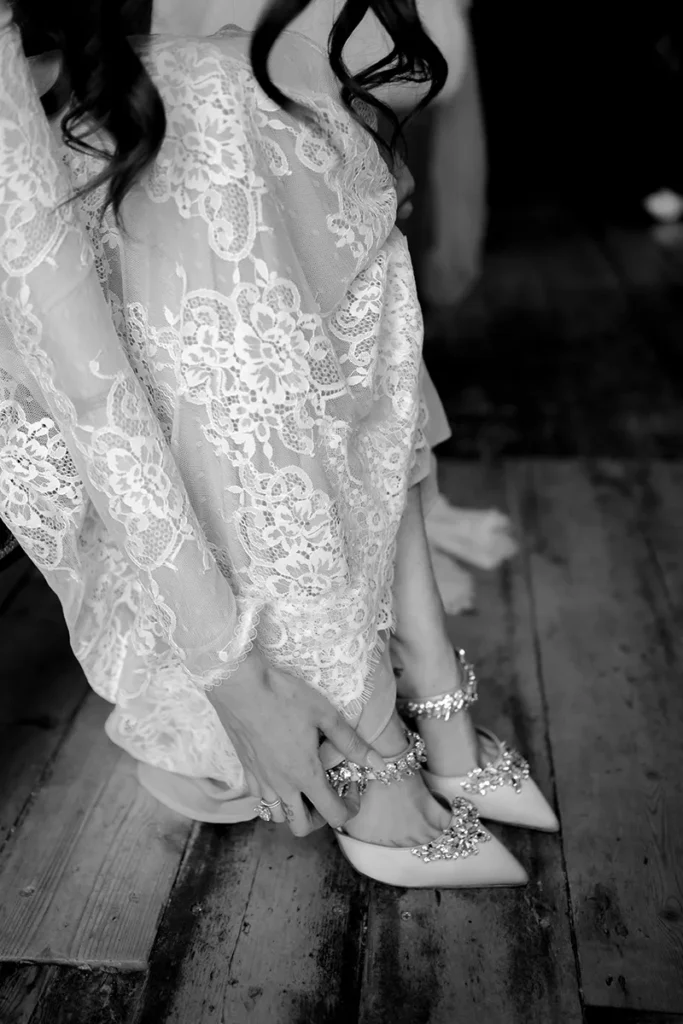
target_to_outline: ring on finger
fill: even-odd
[[[258,805],[254,809],[255,811],[262,820],[269,822],[272,820],[272,812],[270,808],[261,800]]]
[[[264,821],[269,822],[273,820],[273,811],[281,806],[282,802],[278,797],[273,802],[269,802],[262,798],[255,810],[259,817]]]

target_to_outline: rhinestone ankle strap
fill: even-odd
[[[468,708],[477,701],[477,680],[474,668],[471,663],[467,660],[465,651],[461,649],[456,651],[456,658],[464,680],[462,688],[449,692],[418,701],[402,698],[397,699],[397,708],[402,717],[412,719],[423,717],[443,719],[447,721],[452,715]]]
[[[326,771],[327,778],[340,797],[344,797],[353,782],[357,782],[360,796],[364,793],[369,781],[379,781],[386,785],[416,773],[426,761],[425,743],[415,732],[408,731],[409,745],[400,756],[386,760],[386,768],[381,772],[376,772],[369,768],[346,760]]]

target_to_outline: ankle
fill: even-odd
[[[464,682],[463,673],[454,649],[450,645],[441,651],[418,655],[403,648],[392,649],[392,664],[395,674],[398,697],[419,700],[460,688]]]
[[[400,756],[405,753],[409,745],[409,739],[406,731],[407,727],[395,709],[387,725],[380,735],[373,742],[373,748],[386,759],[390,760]]]

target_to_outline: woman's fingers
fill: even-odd
[[[268,805],[271,813],[271,820],[276,823],[284,823],[286,820],[281,797],[268,785],[262,782],[261,789],[262,795],[260,799]]]
[[[294,836],[303,837],[320,827],[314,820],[313,815],[304,804],[301,793],[292,792],[282,799],[282,811],[285,819]]]
[[[306,791],[306,795],[322,818],[334,829],[344,825],[352,817],[358,813],[359,803],[355,797],[350,793],[344,798],[340,797],[329,782],[321,765],[319,771],[315,772],[312,782]]]
[[[357,784],[353,783],[346,795],[342,798],[348,813],[349,819],[354,817],[358,814],[360,809],[361,799]]]
[[[244,768],[245,781],[250,795],[253,795],[256,803],[261,797],[261,785],[255,774],[247,768],[243,766]]]

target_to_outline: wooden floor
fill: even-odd
[[[477,576],[477,613],[450,621],[453,641],[466,646],[481,670],[477,718],[520,746],[562,821],[559,837],[493,827],[526,866],[532,879],[525,890],[413,891],[384,887],[354,876],[327,830],[297,842],[281,827],[260,822],[228,827],[192,827],[137,788],[130,763],[103,735],[108,706],[90,693],[70,654],[57,601],[24,559],[0,576],[0,1024],[619,1024],[683,1023],[683,414],[682,398],[683,306],[675,269],[679,255],[625,229],[557,237],[555,248],[540,230],[513,245],[502,237],[494,246],[481,289],[466,306],[451,337],[430,350],[456,433],[441,464],[443,491],[457,504],[507,507],[516,523],[522,554],[502,571]]]
[[[509,507],[523,539],[523,553],[510,568],[478,580],[479,612],[452,622],[453,638],[476,654],[483,683],[478,717],[526,750],[541,788],[556,802],[562,822],[561,837],[498,829],[533,878],[525,891],[413,892],[372,885],[354,876],[326,832],[296,842],[283,829],[261,823],[192,829],[137,788],[125,755],[119,755],[101,732],[107,707],[88,691],[65,651],[55,601],[24,563],[3,574],[2,649],[14,653],[3,667],[1,824],[5,843],[0,860],[0,1018],[3,1024],[119,1022],[123,1024],[180,1024],[296,1022],[564,1024],[587,1021],[683,1021],[683,686],[683,542],[683,467],[680,463],[597,460],[511,460],[501,467],[452,462],[443,465],[443,488],[450,497]],[[43,647],[36,646],[34,616],[39,614]]]

